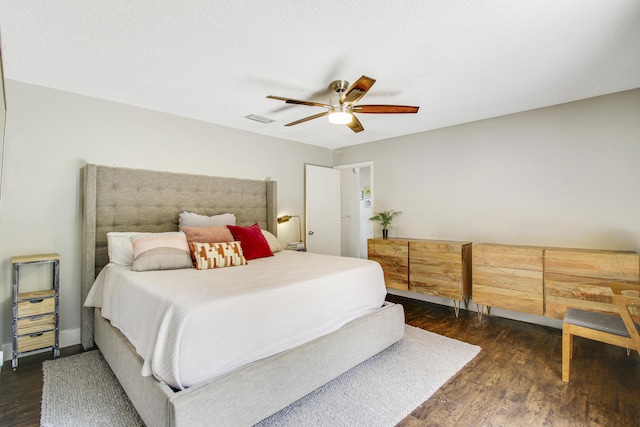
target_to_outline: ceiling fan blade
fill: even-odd
[[[340,99],[340,104],[352,105],[361,99],[372,86],[376,80],[369,77],[363,75],[345,91],[342,95]]]
[[[354,114],[353,116],[352,114],[352,120],[346,125],[352,130],[356,133],[360,132],[364,130],[364,128],[361,123]]]
[[[376,114],[381,113],[417,113],[419,108],[415,106],[389,105],[360,105],[352,107],[354,112],[363,113],[372,113]]]
[[[284,125],[287,126],[292,126],[308,121],[318,118],[328,115],[328,111],[311,116],[310,116]]]
[[[330,109],[331,105],[311,101],[299,100],[269,95],[267,98],[284,101],[288,104],[304,105],[311,106],[326,107]]]

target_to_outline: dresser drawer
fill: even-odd
[[[55,329],[55,314],[45,314],[47,315],[35,316],[35,317],[19,319],[17,322],[17,334],[20,335],[32,334],[32,333],[51,330]]]
[[[17,339],[18,352],[25,352],[42,348],[50,347],[54,346],[55,340],[54,331],[50,331],[48,332],[36,333],[28,335],[20,336]]]
[[[18,318],[33,316],[41,314],[52,313],[55,311],[55,298],[49,297],[51,298],[44,298],[32,300],[18,302],[17,307]]]

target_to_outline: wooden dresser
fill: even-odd
[[[562,319],[567,307],[572,307],[607,312],[618,311],[613,303],[609,283],[614,282],[637,282],[640,278],[640,256],[634,252],[617,251],[490,244],[473,244],[473,302],[479,305],[479,314],[483,306],[496,307],[554,318]]]
[[[556,248],[545,248],[544,272],[545,294],[545,316],[562,319],[567,307],[571,307],[608,312],[619,312],[612,298],[612,293],[608,283],[613,281],[634,283],[640,280],[640,256],[634,252]]]
[[[368,239],[368,258],[378,262],[382,267],[384,274],[386,287],[405,291],[409,289],[409,248],[407,239]]]
[[[473,246],[473,302],[480,306],[497,307],[515,311],[539,315],[544,315],[544,297],[543,264],[544,248],[539,247],[490,244],[478,244]],[[479,307],[480,312],[483,307]]]
[[[385,275],[386,287],[391,288],[446,298],[453,300],[456,317],[459,312],[460,302],[468,300],[471,295],[471,256],[472,244],[467,242],[417,239],[396,238],[392,239],[368,239],[368,258],[377,261],[381,264]]]

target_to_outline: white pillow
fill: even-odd
[[[262,229],[262,232],[269,245],[271,252],[274,253],[283,250],[283,249],[277,237],[270,232],[266,230]]]
[[[208,227],[217,226],[236,225],[236,218],[234,214],[228,213],[210,216],[202,215],[185,211],[179,215],[179,229],[181,230],[183,226],[192,227]]]
[[[107,232],[107,239],[109,262],[122,265],[133,265],[133,247],[130,237],[140,235],[146,233],[134,232]]]

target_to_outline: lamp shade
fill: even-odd
[[[302,241],[302,227],[300,219],[300,216],[296,215],[282,215],[284,216],[279,216],[277,219],[277,223],[280,224],[288,222],[290,219],[294,218],[298,218],[299,226],[299,230],[298,241]]]

